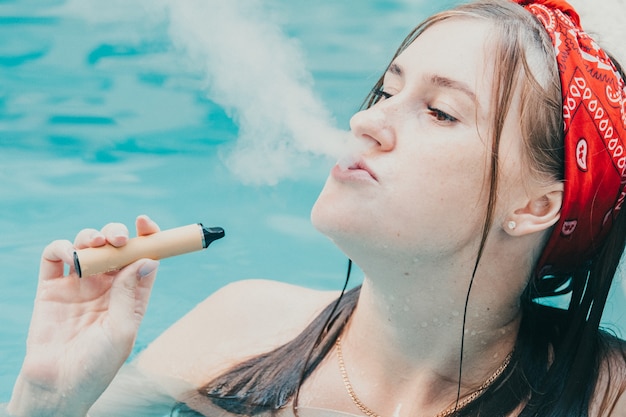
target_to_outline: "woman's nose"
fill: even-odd
[[[353,115],[350,121],[350,125],[353,135],[358,138],[367,141],[368,145],[376,147],[381,151],[391,151],[395,146],[395,134],[392,128],[387,114],[378,106],[374,106],[359,112]]]

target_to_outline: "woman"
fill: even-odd
[[[408,36],[370,96],[366,108],[351,120],[352,133],[370,146],[335,166],[312,212],[313,223],[363,269],[364,284],[342,296],[264,281],[234,283],[213,295],[159,337],[136,361],[136,368],[145,375],[185,382],[165,391],[177,400],[176,412],[205,415],[331,415],[335,413],[381,416],[626,416],[626,349],[620,340],[598,329],[600,317],[626,239],[626,218],[620,213],[624,191],[626,120],[624,74],[581,30],[575,11],[563,0],[524,1],[484,0],[433,16]],[[8,411],[17,416],[101,414],[97,400],[114,377],[129,353],[146,306],[157,266],[155,261],[141,260],[117,273],[79,280],[73,272],[64,277],[63,263],[71,264],[74,247],[126,244],[128,233],[120,224],[110,224],[101,231],[83,230],[73,243],[58,241],[48,246],[43,253],[39,288],[29,336],[27,353]],[[569,309],[545,307],[537,299],[569,293]],[[144,216],[136,224],[139,236],[155,232],[159,227]]]

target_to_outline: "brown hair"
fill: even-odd
[[[626,216],[619,215],[601,252],[591,267],[568,276],[548,277],[531,276],[521,301],[523,316],[513,358],[507,371],[476,401],[456,412],[454,416],[507,415],[522,408],[520,416],[587,416],[595,396],[602,399],[600,409],[607,411],[613,407],[617,394],[623,391],[626,380],[622,375],[617,391],[606,383],[604,392],[598,392],[597,382],[601,372],[613,375],[623,373],[626,356],[621,342],[598,328],[610,286],[626,242]],[[496,204],[500,137],[515,94],[519,92],[521,101],[520,112],[524,156],[529,175],[539,180],[552,181],[563,179],[563,127],[559,76],[551,41],[541,24],[521,7],[507,0],[482,0],[434,15],[412,31],[401,45],[394,57],[398,55],[425,30],[438,22],[453,18],[485,19],[492,23],[495,35],[492,40],[495,66],[495,79],[492,98],[494,112],[491,130],[490,187],[484,226],[476,263],[477,267],[489,233]],[[253,414],[278,410],[296,397],[300,385],[330,351],[337,337],[356,306],[359,292],[358,286],[329,306],[294,340],[272,351],[241,363],[201,388],[198,394],[209,398],[217,405],[228,411],[239,414]],[[563,293],[570,293],[569,309],[564,310],[548,307],[536,302],[538,298],[555,296]],[[375,105],[378,95],[372,92],[365,100],[364,107]],[[383,80],[382,76],[372,91],[380,90]]]

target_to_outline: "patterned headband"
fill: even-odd
[[[582,267],[589,267],[604,242],[616,216],[624,204],[626,177],[626,92],[624,81],[606,53],[581,29],[579,17],[573,7],[563,0],[538,0],[532,1],[514,0],[535,16],[544,26],[554,45],[562,89],[565,157],[564,194],[560,218],[544,248],[537,267],[540,276],[566,274]]]

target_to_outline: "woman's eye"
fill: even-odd
[[[447,122],[452,123],[458,121],[456,118],[436,108],[429,106],[428,105],[428,110],[430,115],[434,117],[438,122]]]
[[[382,87],[375,89],[372,92],[372,93],[376,101],[379,101],[383,99],[388,99],[392,97],[393,95],[389,93],[384,91]]]

